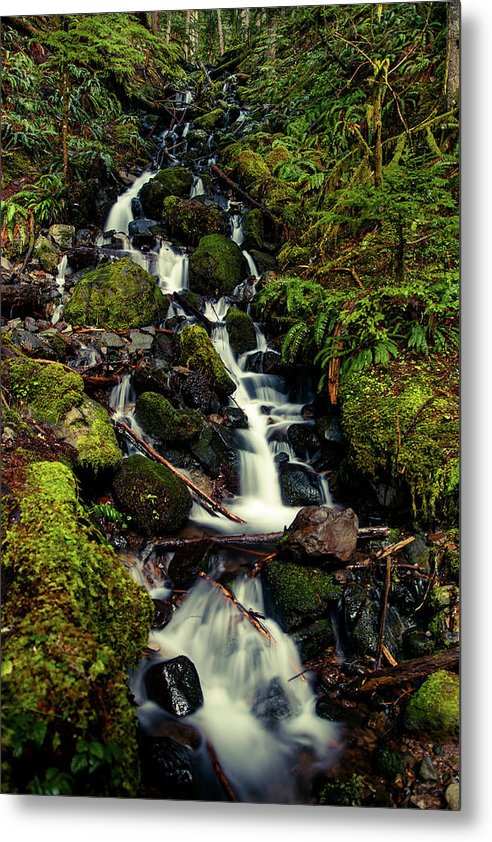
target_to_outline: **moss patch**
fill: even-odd
[[[253,320],[247,313],[235,307],[230,307],[227,313],[225,323],[229,336],[231,348],[239,355],[256,348],[256,334]]]
[[[163,535],[178,530],[185,524],[192,505],[192,500],[185,483],[164,465],[158,464],[140,455],[136,455],[125,459],[114,480],[113,487],[118,502],[124,510],[132,516],[135,527],[144,535]]]
[[[224,397],[232,394],[236,390],[236,385],[228,373],[220,357],[216,351],[206,331],[203,327],[195,325],[189,325],[184,327],[180,335],[180,360],[181,364],[195,371],[199,371],[205,375],[214,389],[219,395]]]
[[[99,403],[85,396],[82,404],[78,407],[73,407],[63,420],[62,427],[59,432],[59,437],[75,448],[77,452],[77,465],[95,475],[102,471],[115,470],[122,461],[122,455],[107,411]]]
[[[228,237],[218,234],[211,234],[201,238],[197,250],[190,256],[189,267],[189,280],[192,290],[205,295],[231,295],[236,287],[248,274],[248,266],[240,247]]]
[[[279,618],[288,632],[320,618],[325,614],[329,605],[337,600],[341,592],[341,587],[335,584],[332,576],[316,568],[308,568],[292,563],[279,560],[273,560],[264,566],[262,574]]]
[[[164,444],[174,444],[185,443],[199,436],[203,426],[203,420],[199,412],[192,410],[184,412],[177,409],[163,396],[154,392],[145,392],[138,397],[135,408],[136,418],[146,432]]]
[[[191,200],[184,200],[171,195],[164,200],[162,211],[162,216],[166,229],[173,238],[187,245],[197,246],[202,237],[212,234],[226,234],[228,229],[228,221],[225,212],[216,204],[205,204],[201,201]]]
[[[9,381],[12,395],[18,405],[23,406],[29,405],[29,409],[39,420],[54,424],[60,423],[72,407],[81,405],[84,397],[84,384],[82,378],[76,373],[67,372],[62,365],[55,363],[47,365],[23,358],[5,360],[4,369]]]
[[[222,108],[218,108],[198,118],[194,122],[195,129],[202,129],[208,133],[209,133],[219,128],[223,128],[226,123],[226,116],[225,112]]]
[[[165,198],[170,196],[189,197],[193,181],[193,176],[191,172],[185,168],[179,167],[169,167],[159,171],[156,176],[143,185],[139,192],[139,198],[145,213],[150,219],[160,219],[162,214],[162,209]]]
[[[446,671],[440,671],[427,678],[410,700],[405,715],[405,726],[409,731],[428,733],[443,739],[447,737],[457,737],[459,730],[459,678],[455,675]]]
[[[341,422],[344,433],[349,442],[349,465],[374,483],[391,480],[407,487],[411,496],[414,518],[427,523],[439,515],[454,518],[457,514],[459,479],[459,465],[457,448],[459,415],[457,398],[440,396],[432,379],[414,371],[394,378],[390,372],[374,368],[345,377],[341,385]]]
[[[117,330],[142,327],[156,323],[165,311],[166,300],[153,277],[129,258],[124,258],[113,263],[106,263],[91,271],[78,281],[65,311],[65,318],[74,324],[101,327]]]
[[[39,462],[27,467],[22,493],[18,495],[20,517],[7,534],[4,564],[13,579],[3,599],[3,621],[11,629],[3,644],[3,792],[19,793],[131,796],[137,793],[139,777],[136,738],[137,722],[126,685],[126,671],[136,663],[147,638],[153,615],[152,603],[146,592],[132,581],[113,550],[99,545],[78,504],[76,483],[71,470],[58,462]]]

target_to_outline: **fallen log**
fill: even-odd
[[[275,223],[275,224],[284,228],[286,227],[284,222],[273,214],[263,205],[254,199],[248,194],[235,182],[231,179],[215,164],[211,164],[211,169],[232,189],[247,202],[253,206],[261,210],[263,214],[271,218]]]
[[[214,748],[208,740],[206,744],[208,754],[209,754],[215,774],[222,786],[227,796],[229,801],[234,802],[238,801],[235,791],[227,778],[224,772]]]
[[[181,306],[183,310],[194,317],[203,324],[208,333],[211,334],[213,327],[212,322],[196,307],[178,292],[174,291],[173,296],[174,300]]]
[[[271,642],[276,643],[270,632],[261,624],[253,612],[245,608],[229,590],[220,583],[212,579],[202,572],[197,575],[209,582],[215,589],[219,590],[226,599],[231,602],[246,620],[261,634]]]
[[[125,435],[127,436],[150,456],[156,461],[164,465],[183,481],[198,498],[200,502],[205,503],[208,508],[214,512],[218,512],[233,521],[240,523],[245,523],[245,521],[208,496],[206,493],[177,469],[156,451],[131,429],[126,423],[114,417],[114,411],[110,411],[113,424],[119,429],[124,431]]]
[[[385,688],[398,687],[402,685],[418,681],[439,670],[456,670],[459,666],[459,651],[457,647],[434,655],[429,655],[399,663],[394,667],[379,669],[367,675],[356,678],[342,685],[338,685],[337,692],[342,692],[351,695],[356,695],[375,692]]]
[[[153,546],[164,551],[176,550],[207,543],[219,546],[234,545],[240,545],[275,544],[284,536],[285,532],[278,532],[269,533],[251,534],[246,533],[230,535],[218,535],[205,534],[201,536],[190,538],[168,538],[158,539],[154,542]],[[372,527],[358,529],[358,539],[373,539],[386,537],[389,532],[389,528],[385,527]],[[341,562],[339,566],[343,566]]]

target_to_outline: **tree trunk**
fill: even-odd
[[[459,103],[460,71],[459,46],[460,40],[460,4],[459,0],[448,0],[447,7],[447,51],[446,74],[446,98],[448,111],[455,108]]]
[[[69,92],[68,69],[68,64],[66,58],[62,58],[60,69],[61,77],[62,111],[61,130],[62,157],[63,161],[63,175],[65,187],[68,187],[69,179],[69,166],[68,145],[69,123]],[[62,22],[62,27],[65,32],[68,31],[68,21],[64,18]]]
[[[169,44],[171,40],[172,26],[172,12],[168,11],[167,15],[166,36],[166,42]]]
[[[382,86],[380,81],[376,81],[376,94],[374,104],[374,126],[375,132],[374,155],[374,185],[378,188],[382,183],[382,164],[383,160],[382,151],[382,119],[381,115],[382,93]]]
[[[160,29],[160,25],[161,11],[153,11],[149,14],[151,14],[151,31],[154,35],[158,35]]]
[[[184,46],[185,60],[188,61],[190,56],[190,31],[191,15],[191,11],[187,9],[186,13],[185,32],[185,42]]]
[[[249,39],[250,31],[250,8],[245,8],[241,10],[241,17],[242,27],[247,40]]]
[[[218,34],[219,38],[219,47],[220,55],[223,55],[225,47],[224,46],[224,37],[222,21],[221,10],[217,8],[216,12],[217,16]]]

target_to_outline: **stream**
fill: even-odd
[[[152,663],[186,655],[197,668],[205,704],[185,719],[201,734],[201,745],[193,750],[193,763],[202,780],[201,798],[223,798],[205,748],[210,743],[238,800],[247,802],[298,803],[308,798],[309,782],[315,774],[333,762],[338,727],[315,715],[315,698],[294,643],[266,613],[260,578],[250,579],[242,572],[226,585],[247,610],[265,618],[262,622],[272,637],[260,635],[209,580],[198,579],[165,628],[151,633]],[[297,459],[285,433],[291,424],[313,424],[301,414],[312,395],[303,394],[294,402],[282,377],[250,370],[251,357],[269,349],[261,325],[255,324],[256,348],[238,357],[232,350],[224,321],[231,299],[206,300],[204,316],[213,324],[211,340],[237,387],[229,404],[240,407],[248,421],[247,429],[235,430],[239,446],[240,493],[228,501],[228,509],[246,521],[243,532],[258,533],[280,531],[290,524],[300,508],[284,505],[279,478],[279,461],[286,460],[308,472],[320,505],[333,505],[328,484],[311,466]],[[188,289],[188,249],[165,240],[145,252],[132,246],[129,231],[141,187],[155,175],[156,167],[180,164],[176,132],[169,128],[162,133],[160,147],[153,162],[117,200],[109,214],[99,246],[112,245],[112,260],[127,255],[156,277],[161,290],[167,295]],[[157,736],[170,715],[147,696],[144,678],[150,663],[145,658],[131,679],[131,689],[137,702],[139,720],[145,733]],[[135,393],[129,373],[111,391],[109,404],[118,419],[126,422],[142,439],[147,438],[134,417]],[[173,586],[165,572],[166,564],[154,565],[154,575],[150,577],[142,562],[131,572],[156,600],[171,596]],[[237,534],[237,523],[215,516],[194,502],[190,520],[197,530]],[[229,214],[231,238],[241,247],[244,240],[242,215],[223,193],[213,197]],[[177,96],[176,111],[180,118],[182,141],[190,128],[185,115],[193,96],[189,92]],[[226,552],[215,556],[215,569],[207,571],[211,580],[219,580],[228,564]],[[197,323],[175,302],[171,302],[168,317],[179,316],[183,324]],[[253,285],[261,277],[252,256],[243,249]],[[204,186],[199,170],[195,172],[190,198],[203,194]],[[127,443],[127,456],[139,451]],[[173,555],[167,554],[167,566]]]

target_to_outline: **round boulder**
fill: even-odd
[[[191,496],[185,483],[164,465],[158,464],[140,455],[134,455],[124,460],[113,482],[113,490],[118,503],[124,511],[132,516],[132,524],[142,535],[163,535],[178,530],[186,523],[192,504]]]
[[[289,528],[286,536],[282,543],[283,549],[292,556],[300,559],[305,558],[321,558],[333,556],[342,561],[348,561],[352,556],[356,547],[359,522],[356,515],[351,508],[342,511],[338,511],[324,506],[307,506],[300,511]]]

